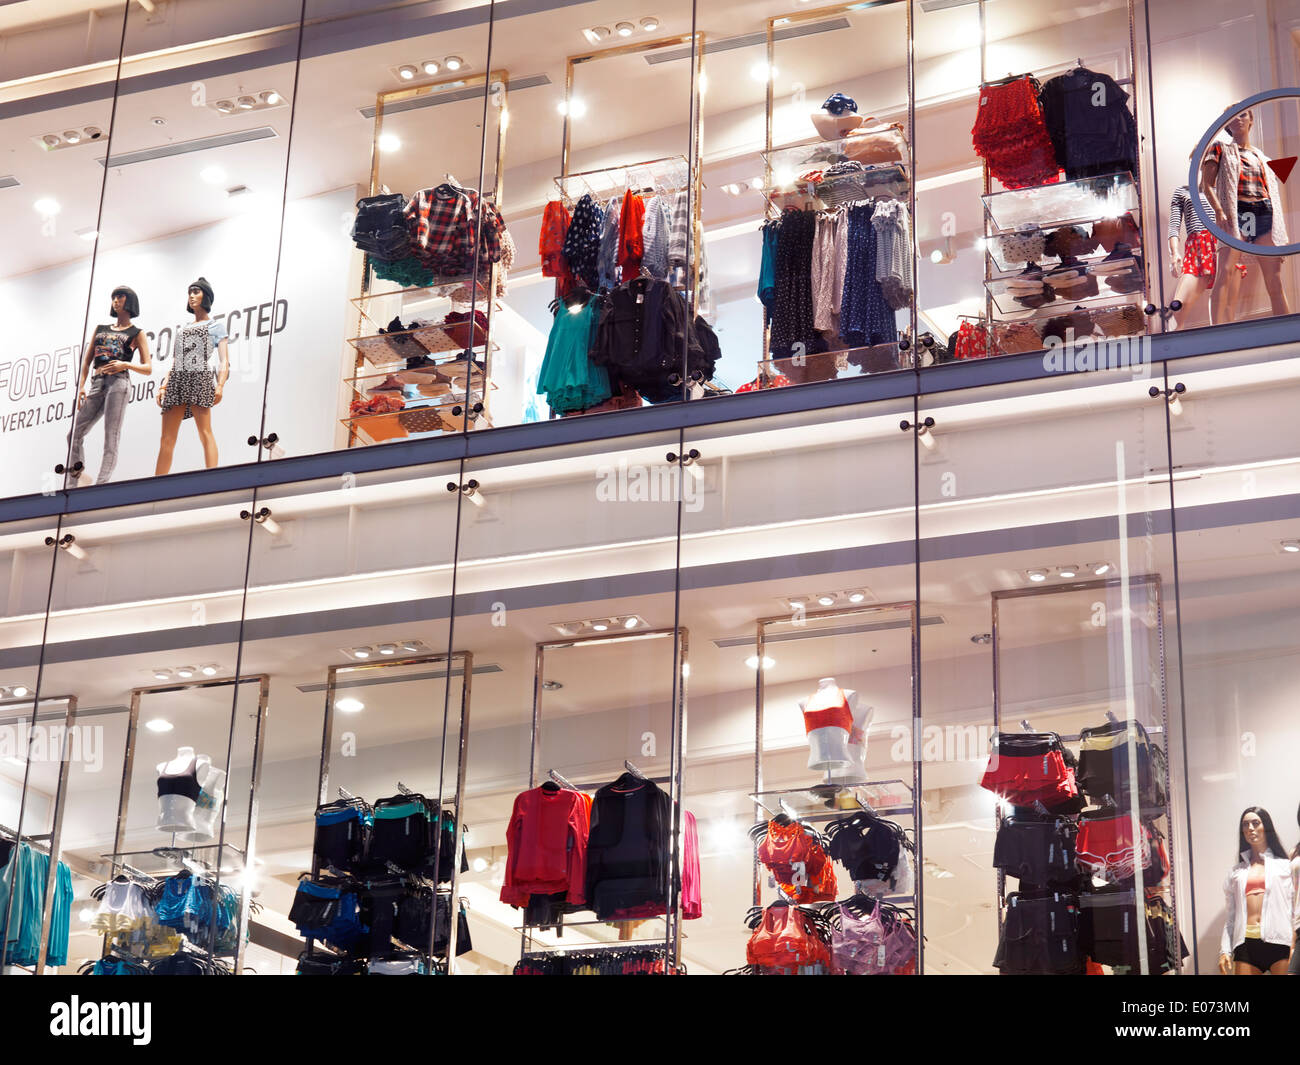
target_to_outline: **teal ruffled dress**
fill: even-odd
[[[610,398],[612,392],[607,370],[602,366],[592,365],[588,355],[598,325],[599,315],[595,300],[590,300],[587,305],[575,311],[562,303],[553,323],[538,380],[537,393],[546,397],[548,405],[558,414],[566,414],[584,410]]]

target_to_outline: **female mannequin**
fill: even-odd
[[[1239,824],[1239,844],[1240,860],[1224,882],[1226,916],[1218,968],[1223,975],[1281,975],[1287,972],[1293,936],[1294,889],[1292,869],[1267,811],[1259,807],[1250,807],[1243,812]]]
[[[853,767],[853,757],[849,748],[849,742],[856,717],[857,693],[840,689],[833,678],[821,678],[818,683],[818,688],[811,698],[798,702],[803,713],[810,750],[808,768],[818,770],[847,770]]]
[[[151,357],[146,333],[133,325],[131,320],[140,314],[138,297],[129,286],[120,285],[111,292],[111,314],[116,321],[97,327],[83,357],[78,382],[78,408],[70,438],[69,469],[83,462],[83,445],[86,434],[101,417],[105,419],[103,457],[96,483],[103,484],[111,480],[117,460],[121,428],[130,395],[129,371],[147,375],[152,373]],[[78,478],[69,471],[65,486],[72,487],[78,483]],[[142,358],[138,365],[132,361],[137,351]]]
[[[1249,142],[1254,120],[1253,112],[1248,109],[1229,121],[1226,128],[1232,140],[1213,142],[1201,164],[1202,193],[1208,199],[1220,225],[1225,232],[1246,242],[1263,246],[1288,244],[1280,186],[1266,156]],[[1219,251],[1218,275],[1224,282],[1215,288],[1212,297],[1212,315],[1216,322],[1234,321],[1237,292],[1241,278],[1235,267],[1244,256],[1224,244]],[[1282,282],[1282,258],[1271,256],[1252,256],[1258,263],[1269,298],[1273,316],[1290,314],[1289,304]]]
[[[211,408],[220,402],[229,372],[229,358],[225,322],[212,320],[209,313],[214,302],[214,292],[209,282],[201,277],[188,288],[187,309],[196,320],[182,329],[177,339],[175,360],[158,391],[157,401],[163,413],[160,447],[155,473],[161,475],[169,472],[179,428],[183,420],[193,417],[202,443],[206,468],[217,466],[218,451],[210,420]],[[214,350],[219,353],[219,369],[214,377],[209,361]]]
[[[1189,187],[1181,186],[1174,191],[1170,204],[1168,234],[1171,273],[1177,284],[1173,298],[1182,303],[1178,318],[1187,321],[1203,293],[1212,291],[1216,283],[1217,242],[1211,232],[1202,224],[1193,207]],[[1204,195],[1200,195],[1201,205],[1211,221],[1217,221],[1215,212],[1210,202]],[[1186,232],[1185,246],[1180,249],[1180,238],[1185,228]],[[1176,329],[1179,323],[1170,318],[1170,329]]]
[[[845,692],[853,720],[847,747],[851,765],[838,769],[832,769],[831,776],[838,783],[862,783],[867,780],[865,763],[868,738],[867,731],[874,717],[874,707],[869,705],[861,705],[856,692]]]
[[[224,790],[227,773],[209,764],[205,768],[206,772],[200,771],[199,776],[201,791],[194,814],[194,831],[183,834],[182,838],[185,842],[201,844],[211,842],[216,836],[216,829],[219,821],[224,800]]]
[[[195,812],[202,791],[199,781],[208,773],[210,758],[206,755],[196,755],[193,747],[181,746],[171,761],[157,764],[158,782],[159,814],[156,829],[166,832],[191,832],[196,829]]]

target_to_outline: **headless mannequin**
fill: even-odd
[[[810,751],[808,769],[852,771],[854,764],[854,755],[850,748],[850,737],[858,719],[857,708],[857,692],[840,690],[833,677],[819,679],[817,691],[808,699],[800,700],[798,705],[805,716],[805,723]],[[841,713],[836,709],[847,706],[847,712]],[[837,718],[832,722],[829,715]]]
[[[861,705],[856,692],[845,691],[852,714],[853,725],[848,742],[848,752],[852,762],[851,766],[831,770],[832,779],[839,783],[861,783],[866,781],[867,731],[874,717],[874,707],[870,705]]]
[[[227,776],[225,771],[208,764],[199,768],[199,781],[202,791],[194,813],[195,830],[184,834],[182,838],[185,842],[201,844],[211,842],[216,836],[216,831],[224,801],[224,792]]]
[[[156,829],[166,832],[193,832],[196,828],[195,819],[196,801],[186,796],[177,794],[159,795],[159,814]],[[202,782],[210,767],[210,758],[206,755],[196,755],[193,747],[181,746],[171,761],[157,764],[158,774],[178,774],[184,772],[194,761],[198,780]]]

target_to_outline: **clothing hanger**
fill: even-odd
[[[993,81],[987,81],[983,83],[983,87],[994,87],[1012,83],[1024,77],[1032,77],[1032,75],[1009,73],[1007,77]]]

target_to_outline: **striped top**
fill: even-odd
[[[1168,236],[1179,236],[1181,228],[1185,223],[1188,236],[1207,230],[1194,211],[1188,186],[1184,185],[1174,191],[1170,206]],[[1202,193],[1200,197],[1201,205],[1208,218],[1217,222],[1217,217],[1207,198]]]

